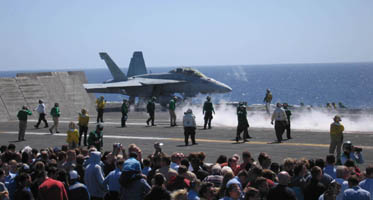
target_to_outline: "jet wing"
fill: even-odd
[[[116,89],[124,89],[130,87],[135,87],[150,86],[155,85],[174,84],[186,82],[181,80],[161,79],[141,78],[134,78],[132,79],[127,80],[129,81],[124,81],[111,83],[95,84],[83,84],[86,90],[91,91],[101,91],[107,89],[111,89],[109,90]]]

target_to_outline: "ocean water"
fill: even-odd
[[[273,96],[273,102],[287,102],[290,104],[299,104],[302,102],[307,105],[320,106],[324,106],[328,102],[341,102],[348,107],[353,108],[373,108],[373,63],[355,63],[351,64],[308,64],[274,65],[238,66],[194,67],[206,75],[224,83],[228,85],[232,88],[232,92],[220,95],[211,95],[216,102],[222,99],[226,101],[246,101],[249,105],[263,103],[263,99],[267,88],[271,89]],[[97,69],[93,70],[86,70],[86,74],[89,82],[102,82],[111,78],[110,72],[106,69]],[[162,68],[148,68],[153,73],[166,72],[172,69],[171,67],[166,67]],[[110,100],[118,101],[122,99],[122,95],[104,95]],[[122,70],[126,72],[127,68]]]
[[[290,104],[299,104],[302,102],[307,105],[320,106],[324,106],[328,102],[341,102],[349,108],[373,108],[373,63],[347,63],[343,64],[287,64],[277,65],[223,66],[194,67],[206,75],[224,83],[233,88],[231,93],[216,95],[211,95],[215,102],[222,100],[229,101],[246,101],[249,105],[263,103],[263,99],[267,88],[271,89],[273,96],[273,102],[287,102]],[[106,67],[101,69],[86,69],[85,72],[89,83],[102,82],[112,78],[110,72]],[[124,95],[114,94],[102,94],[110,101],[120,101]],[[147,68],[152,73],[166,72],[175,68],[173,67]],[[0,77],[13,77],[18,71],[0,71]],[[205,96],[199,96],[202,102]],[[121,69],[126,73],[128,69]]]

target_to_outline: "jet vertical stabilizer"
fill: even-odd
[[[145,64],[145,63],[142,52],[140,51],[136,51],[133,53],[133,57],[131,59],[127,75],[130,77],[138,75],[147,74],[147,70]]]
[[[103,52],[102,52],[98,54],[101,56],[99,57],[105,61],[112,75],[113,79],[114,82],[125,81],[127,81],[128,80],[126,75],[124,74],[110,57],[107,53]]]

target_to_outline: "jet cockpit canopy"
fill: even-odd
[[[189,67],[184,67],[186,68],[177,68],[173,70],[172,70],[168,73],[176,73],[181,74],[192,75],[202,78],[207,78],[204,74],[197,70]]]

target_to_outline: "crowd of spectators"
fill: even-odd
[[[74,148],[64,145],[60,148],[35,149],[27,146],[17,151],[14,144],[5,145],[1,146],[0,175],[0,199],[28,200],[32,199],[51,200],[119,199],[124,200],[166,200],[170,199],[181,200],[246,199],[289,200],[296,199],[300,200],[335,199],[355,199],[364,200],[373,198],[373,165],[368,166],[364,171],[359,169],[353,161],[346,161],[344,165],[335,165],[336,159],[334,155],[328,155],[324,158],[312,159],[299,159],[287,158],[281,163],[272,162],[270,155],[264,152],[259,153],[258,157],[254,158],[250,152],[246,151],[229,156],[220,154],[215,163],[206,163],[205,159],[207,155],[203,152],[195,152],[188,155],[178,152],[168,155],[162,151],[161,145],[155,144],[155,151],[148,156],[144,156],[139,146],[132,144],[125,148],[121,144],[115,143],[112,151],[97,151],[96,147],[82,148]]]

